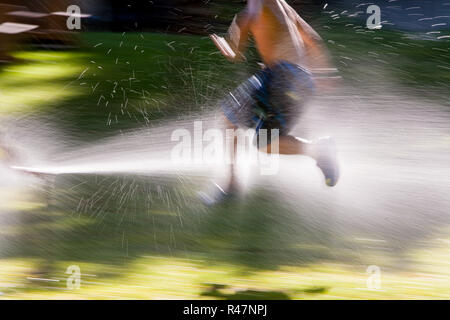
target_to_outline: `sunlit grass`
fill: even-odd
[[[48,85],[41,85],[23,86],[9,89],[4,91],[0,91],[0,100],[5,104],[0,109],[0,113],[15,112],[21,112],[34,111],[51,107],[56,103],[60,102],[68,98],[73,97],[80,93],[79,91],[72,89],[67,89],[60,85],[46,84]]]
[[[173,255],[143,254],[136,256],[128,254],[128,241],[118,239],[118,243],[109,247],[102,241],[105,236],[100,232],[88,242],[72,245],[67,230],[78,226],[85,229],[93,220],[85,216],[75,216],[68,213],[27,209],[30,205],[21,204],[15,209],[28,210],[38,222],[32,225],[33,232],[29,233],[25,226],[11,225],[0,232],[0,237],[21,233],[38,241],[47,237],[47,231],[59,234],[55,239],[64,250],[63,255],[72,258],[66,259],[58,255],[46,260],[37,255],[33,258],[23,257],[0,258],[0,299],[218,299],[249,299],[253,298],[272,299],[283,296],[293,299],[450,299],[450,276],[448,272],[450,265],[449,239],[441,237],[449,232],[445,230],[427,240],[427,249],[412,249],[405,254],[405,264],[397,267],[385,267],[387,259],[393,258],[377,251],[363,253],[367,261],[380,261],[381,271],[381,289],[371,289],[367,288],[367,280],[370,275],[366,273],[368,264],[356,261],[350,262],[334,262],[327,260],[300,265],[280,265],[274,269],[256,268],[216,259],[215,253],[177,252]],[[113,247],[114,258],[108,262],[81,260],[75,258],[81,252],[97,246],[109,251]],[[65,272],[72,264],[81,268],[81,289],[71,289],[66,286],[70,275]],[[215,291],[211,287],[220,285],[225,287]],[[43,266],[51,267],[41,274]],[[343,253],[343,249],[338,249],[337,254]],[[0,246],[10,243],[0,242]],[[387,263],[392,266],[396,263]]]
[[[34,81],[52,81],[70,78],[77,74],[81,70],[80,66],[68,65],[63,67],[57,64],[32,63],[32,64],[12,66],[3,70],[3,74],[1,82],[2,86],[10,86],[27,84],[27,82]]]
[[[0,289],[4,294],[3,298],[18,299],[143,299],[192,299],[235,298],[239,295],[249,298],[254,294],[270,299],[277,293],[285,294],[292,299],[413,299],[450,298],[450,279],[426,273],[412,272],[381,271],[381,289],[369,289],[366,284],[368,276],[364,267],[357,268],[342,264],[324,264],[305,267],[292,267],[282,266],[277,270],[272,271],[256,270],[243,270],[232,264],[217,263],[199,258],[185,259],[154,256],[144,256],[128,264],[105,265],[92,263],[82,263],[75,261],[60,261],[56,264],[54,275],[51,279],[58,281],[31,280],[26,278],[37,260],[0,260],[1,273],[6,282]],[[81,289],[72,290],[67,288],[67,280],[69,276],[66,272],[67,267],[75,264],[81,268]],[[209,293],[213,284],[227,286],[219,290],[221,296],[214,296]]]
[[[79,63],[83,55],[80,53],[74,53],[56,52],[52,53],[42,52],[20,52],[14,55],[18,58],[23,60],[15,64],[3,67],[0,71],[0,113],[40,111],[50,107],[54,107],[58,103],[72,97],[83,94],[83,90],[66,87],[70,80],[76,79],[77,75],[82,72],[83,65]]]
[[[15,58],[27,61],[28,60],[32,61],[53,63],[62,62],[66,63],[71,61],[74,62],[87,56],[86,52],[68,51],[54,51],[56,52],[48,51],[21,51],[13,54]]]

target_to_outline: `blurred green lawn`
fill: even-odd
[[[71,199],[48,206],[41,198],[18,190],[1,190],[2,194],[11,193],[10,201],[1,205],[3,227],[0,233],[2,241],[8,245],[0,256],[0,298],[93,298],[152,298],[156,299],[201,298],[301,298],[321,299],[366,298],[389,299],[420,298],[449,298],[449,239],[434,234],[428,242],[432,247],[410,249],[402,257],[419,272],[400,267],[401,262],[379,250],[355,253],[353,249],[344,247],[335,248],[335,240],[330,230],[311,230],[278,204],[257,195],[255,203],[263,203],[266,209],[263,214],[256,208],[219,208],[209,213],[195,207],[180,215],[180,206],[167,207],[161,199],[149,206],[144,194],[122,209],[115,201],[107,204],[104,215],[84,209],[77,210],[77,199],[95,192],[103,186],[97,180],[116,181],[112,177],[63,177],[56,187],[60,198],[70,195]],[[207,37],[141,33],[86,33],[81,36],[85,47],[75,51],[48,51],[26,50],[15,53],[18,63],[0,67],[0,115],[46,115],[70,125],[71,132],[77,139],[90,141],[114,134],[120,130],[144,126],[150,121],[174,116],[191,111],[214,108],[215,102],[227,88],[231,88],[257,68],[255,50],[250,51],[248,65],[231,65],[218,55]],[[379,83],[383,73],[395,86],[417,88],[418,96],[426,89],[448,95],[449,72],[439,65],[445,64],[439,50],[448,50],[447,43],[404,39],[402,34],[390,31],[356,35],[323,28],[320,32],[327,41],[335,61],[341,70],[345,84],[366,87]],[[382,271],[382,290],[367,290],[366,266],[374,260],[392,267]],[[81,289],[73,291],[66,288],[67,266],[80,265],[83,274]],[[88,186],[75,195],[69,193],[70,188],[85,180]],[[123,178],[120,182],[127,191],[136,180]],[[320,241],[310,241],[312,232],[320,232]],[[270,215],[270,211],[279,213],[276,220]],[[51,282],[32,278],[47,278]]]

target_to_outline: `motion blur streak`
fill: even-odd
[[[449,221],[450,202],[447,196],[450,192],[448,159],[450,155],[450,139],[448,110],[432,102],[393,95],[364,96],[348,94],[316,99],[293,133],[300,135],[307,133],[310,137],[332,134],[339,143],[339,157],[342,168],[342,179],[336,188],[325,188],[320,172],[310,159],[291,156],[281,156],[280,173],[275,176],[260,176],[255,166],[246,169],[253,172],[245,183],[257,190],[261,188],[286,200],[299,215],[309,219],[311,223],[321,225],[334,221],[333,232],[337,238],[349,228],[358,228],[359,232],[373,232],[375,238],[406,241],[417,240]],[[75,174],[166,175],[163,180],[182,178],[187,184],[191,181],[194,187],[199,179],[213,179],[215,174],[221,174],[225,168],[204,164],[196,165],[191,162],[174,164],[169,155],[175,143],[170,141],[171,132],[179,128],[192,129],[194,120],[213,126],[215,122],[214,115],[196,117],[162,124],[150,129],[141,129],[103,140],[87,146],[46,156],[54,159],[52,163],[41,163],[36,167],[30,162],[28,167],[15,169],[33,170],[48,175]],[[58,145],[64,142],[40,141],[41,135],[33,135],[38,140],[29,142],[30,146],[23,146],[26,150],[41,145]],[[335,114],[330,120],[328,114]],[[40,157],[29,155],[33,159]]]

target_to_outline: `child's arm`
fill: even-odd
[[[319,88],[324,88],[329,89],[335,86],[340,77],[337,70],[332,63],[330,57],[321,37],[316,31],[293,10],[290,14],[294,15],[297,28],[303,40],[309,67],[315,76],[315,81]]]
[[[220,51],[228,60],[233,61],[236,59],[236,54],[227,41],[222,37],[215,35],[217,34],[212,34],[211,33],[210,38],[214,43],[216,46]]]
[[[296,24],[299,32],[303,39],[309,63],[312,69],[328,69],[332,68],[328,52],[319,34],[297,14]]]
[[[244,52],[248,43],[250,18],[246,11],[243,12],[235,16],[231,25],[229,28],[226,38],[220,37],[214,34],[210,35],[210,37],[217,47],[226,58],[232,62],[241,61],[245,60]]]
[[[328,53],[319,34],[304,20],[300,16],[295,10],[284,2],[281,3],[286,13],[290,20],[294,22],[297,29],[303,41],[304,47],[305,48],[309,66],[312,69],[329,69],[333,68],[331,63],[329,57]]]

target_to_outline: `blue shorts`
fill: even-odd
[[[287,62],[281,62],[271,67],[263,69],[248,79],[234,90],[228,94],[221,104],[224,113],[230,122],[239,127],[254,128],[258,137],[260,129],[267,129],[267,135],[269,143],[271,135],[270,129],[278,129],[280,135],[287,135],[295,124],[302,113],[304,105],[314,92],[314,84],[311,74],[303,68],[297,65]]]

